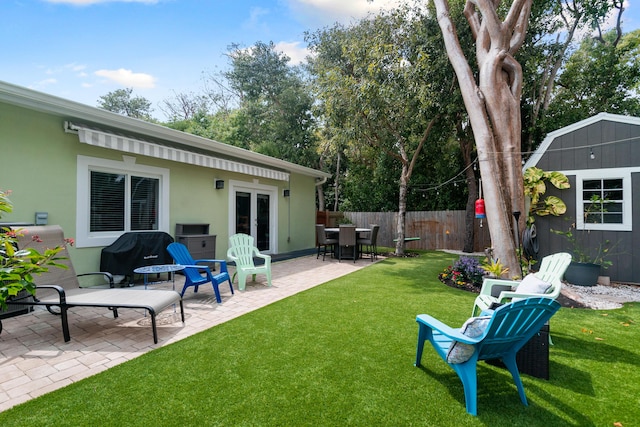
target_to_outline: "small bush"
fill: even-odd
[[[441,280],[451,280],[458,285],[462,286],[466,283],[472,283],[476,286],[481,286],[483,278],[485,272],[482,268],[478,259],[473,257],[466,256],[462,256],[451,266],[447,267],[440,276]]]

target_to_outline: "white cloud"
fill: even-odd
[[[250,15],[248,19],[243,23],[243,27],[252,29],[261,26],[261,17],[265,16],[269,14],[269,10],[264,8],[258,7],[252,7],[250,10]]]
[[[102,77],[126,87],[139,88],[154,88],[155,86],[156,78],[151,75],[143,73],[135,73],[130,70],[121,68],[116,70],[99,70],[95,72],[95,75]]]
[[[31,88],[40,88],[52,85],[58,83],[58,80],[54,78],[46,78],[48,79],[41,80],[33,84]]]
[[[370,13],[376,13],[383,9],[391,9],[401,4],[403,0],[375,0],[371,2],[364,0],[288,0],[290,6],[295,12],[300,13],[305,20],[318,21],[323,24],[335,22],[348,23],[354,19],[358,19],[363,17]]]
[[[47,74],[58,74],[67,73],[69,70],[79,76],[82,76],[86,75],[86,65],[82,64],[73,63],[69,63],[64,65],[53,68],[49,68],[44,72]]]
[[[275,50],[279,52],[283,52],[285,54],[291,59],[290,64],[293,65],[297,65],[301,64],[310,53],[307,47],[301,46],[301,42],[279,42],[275,44]]]

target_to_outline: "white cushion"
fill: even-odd
[[[520,283],[515,290],[516,293],[529,294],[545,294],[551,287],[550,283],[542,280],[537,277],[533,274],[528,274]]]
[[[459,342],[454,340],[451,343],[448,350],[446,359],[448,363],[456,364],[465,362],[471,358],[475,350],[475,346],[468,344]],[[492,316],[483,316],[481,317],[472,317],[467,320],[460,329],[461,333],[471,338],[475,338],[483,334]]]

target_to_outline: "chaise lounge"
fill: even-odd
[[[103,275],[108,282],[109,288],[81,288],[78,279],[75,273],[66,248],[58,254],[67,258],[59,263],[67,265],[68,269],[50,268],[48,272],[34,277],[36,284],[36,295],[18,298],[7,301],[8,306],[44,306],[53,314],[60,315],[65,343],[71,340],[68,322],[68,310],[75,307],[103,307],[113,311],[114,318],[118,318],[118,309],[124,308],[131,309],[143,309],[147,311],[151,319],[154,343],[158,343],[156,316],[159,312],[172,305],[180,305],[181,321],[185,321],[182,298],[178,292],[171,290],[144,290],[125,288],[114,288],[111,274],[103,272],[99,273],[87,273]],[[64,244],[64,232],[59,226],[31,226],[22,231],[23,235],[18,242],[20,249],[29,246],[41,252],[47,247],[51,248]],[[33,241],[33,236],[39,236],[38,241]]]

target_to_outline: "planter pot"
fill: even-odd
[[[582,286],[594,286],[597,284],[600,273],[601,266],[598,264],[576,262],[572,261],[564,274],[564,279],[571,284]]]

